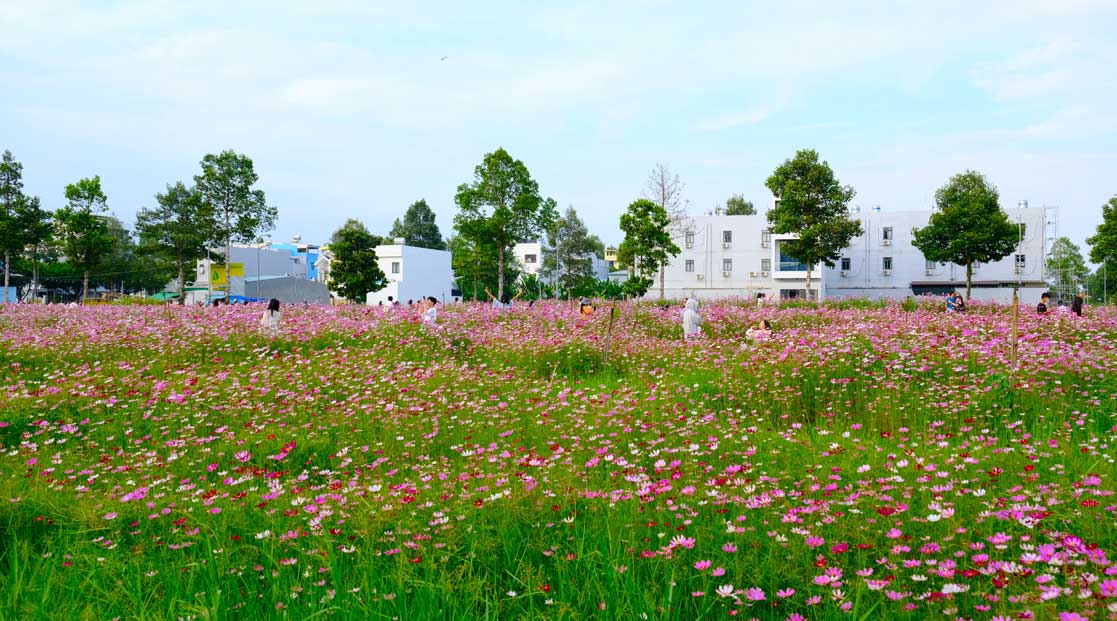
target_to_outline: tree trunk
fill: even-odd
[[[32,295],[32,299],[36,304],[38,300],[38,291],[39,287],[38,274],[37,247],[37,243],[32,246],[32,262],[33,272]]]
[[[665,289],[664,285],[665,275],[665,265],[661,263],[659,273],[659,298],[662,302],[665,298]]]
[[[179,300],[179,305],[184,305],[184,262],[180,260],[178,266],[178,274],[179,284],[178,288]]]
[[[80,304],[83,305],[87,297],[89,272],[87,269],[83,273],[83,279],[82,292],[81,297]]]
[[[4,295],[4,303],[7,303],[8,297],[8,293],[10,269],[10,251],[5,249],[4,256],[4,273],[3,277]]]
[[[973,270],[971,261],[966,264],[966,302],[968,303],[971,298],[971,287]]]
[[[225,303],[228,304],[231,293],[231,234],[227,234],[226,243],[226,247],[225,264],[224,268],[225,272]],[[230,231],[230,224],[228,214],[226,214],[226,231]]]
[[[503,300],[504,275],[504,249],[502,246],[498,251],[498,285],[497,300]]]
[[[811,276],[811,263],[807,262],[806,264],[806,277],[805,279],[806,289],[805,293],[807,301],[812,301]]]

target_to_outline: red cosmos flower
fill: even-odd
[[[479,499],[474,502],[474,506],[478,508],[481,508],[485,502],[481,499]]]
[[[410,558],[410,562],[414,564],[418,564],[422,562],[422,558],[421,556],[417,556],[411,559]]]
[[[539,587],[542,592],[546,593],[550,593],[551,591],[551,587],[549,584],[545,583]]]
[[[883,506],[876,509],[877,513],[883,516],[890,516],[896,512],[896,508],[889,506]]]

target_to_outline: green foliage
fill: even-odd
[[[913,244],[929,261],[954,263],[966,267],[967,297],[969,300],[972,281],[973,263],[996,261],[1008,255],[1016,248],[1024,230],[1024,225],[1010,222],[1007,214],[1000,208],[998,191],[982,174],[975,171],[967,171],[954,176],[935,193],[937,211],[933,213],[926,227],[913,229]]]
[[[522,293],[521,298],[528,300],[537,300],[552,297],[555,289],[536,274],[525,273],[520,275],[517,285],[518,290]]]
[[[725,209],[726,215],[754,215],[757,213],[752,202],[744,199],[743,195],[736,194],[731,196],[726,200]]]
[[[83,179],[66,187],[67,205],[55,212],[56,238],[67,262],[83,272],[81,295],[83,301],[88,295],[89,271],[98,265],[104,256],[111,252],[115,241],[107,220],[102,214],[107,210],[107,198],[101,189],[99,176],[89,179]]]
[[[6,289],[9,285],[12,255],[22,251],[24,244],[23,227],[20,221],[19,209],[27,199],[22,192],[22,164],[14,159],[10,151],[5,150],[0,161],[0,250],[4,266],[4,274],[3,285]]]
[[[781,164],[766,181],[766,185],[777,200],[776,206],[766,214],[772,231],[781,234],[796,234],[797,239],[780,242],[785,252],[806,264],[807,270],[806,284],[809,296],[814,296],[810,286],[810,271],[820,263],[832,267],[852,238],[862,233],[860,221],[851,219],[848,212],[848,203],[856,193],[852,186],[841,186],[828,163],[821,160],[815,150],[799,150],[794,157]]]
[[[503,296],[509,264],[509,253],[515,243],[536,237],[548,228],[556,216],[555,200],[541,198],[537,184],[522,161],[514,159],[502,147],[484,156],[482,163],[475,168],[473,183],[459,185],[454,200],[460,211],[453,220],[458,235],[467,245],[475,259],[488,260],[495,258],[496,293],[499,298]]]
[[[1089,275],[1089,270],[1078,246],[1066,237],[1059,237],[1052,245],[1051,250],[1046,261],[1049,286],[1061,295],[1065,293],[1072,294],[1080,283],[1086,282]]]
[[[626,236],[618,249],[618,260],[626,265],[632,266],[630,277],[625,286],[626,293],[636,296],[643,296],[652,283],[651,276],[663,268],[672,256],[679,255],[680,248],[672,241],[669,229],[671,222],[667,212],[664,207],[648,199],[639,199],[630,204],[620,220],[620,227]],[[662,288],[659,297],[663,298]]]
[[[446,250],[446,244],[435,221],[436,216],[423,198],[409,206],[402,220],[396,219],[389,234],[389,238],[404,238],[407,245],[438,250]]]
[[[498,286],[498,275],[497,268],[498,262],[497,249],[495,245],[474,241],[460,235],[451,238],[448,243],[456,283],[465,300],[487,300],[485,289],[495,290]],[[516,281],[521,273],[515,261],[510,261],[505,264],[504,277],[511,282]]]
[[[178,292],[181,298],[185,284],[187,268],[193,266],[194,262],[207,256],[207,243],[216,236],[212,230],[214,216],[211,205],[204,202],[198,192],[186,187],[181,181],[173,185],[168,184],[165,193],[154,195],[158,206],[153,209],[144,208],[137,214],[136,233],[139,239],[138,252],[143,255],[157,257],[173,267],[178,279]]]
[[[208,154],[200,161],[201,173],[194,177],[196,191],[212,218],[206,227],[211,233],[211,242],[226,247],[226,282],[230,266],[231,246],[233,242],[248,243],[254,240],[259,233],[273,229],[278,214],[276,207],[268,205],[263,191],[252,187],[259,181],[252,159],[227,149],[218,155]]]
[[[564,289],[570,289],[582,281],[592,278],[592,259],[594,248],[590,241],[587,228],[572,206],[568,208],[563,216],[554,221],[548,232],[548,252],[544,253],[542,271],[545,276],[556,281]]]
[[[370,234],[363,224],[351,218],[331,236],[330,249],[334,256],[330,269],[330,287],[347,299],[359,303],[364,303],[369,292],[379,291],[387,285],[387,278],[379,266],[375,248],[381,242],[378,238]]]
[[[1096,271],[1100,275],[1096,279],[1100,284],[1104,278],[1104,286],[1098,286],[1099,294],[1103,291],[1110,295],[1117,291],[1117,197],[1112,197],[1102,208],[1102,221],[1098,226],[1095,234],[1086,240],[1090,247],[1090,260],[1103,266]]]

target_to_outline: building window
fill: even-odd
[[[723,231],[722,239],[723,243],[727,244],[732,243],[732,231],[727,230]]]
[[[771,259],[761,259],[761,270],[764,272],[771,272]]]
[[[925,269],[928,270],[932,270],[936,269],[936,264],[934,261],[927,259],[929,260],[925,260]]]
[[[524,264],[537,264],[537,254],[524,254]]]
[[[732,271],[732,259],[723,259],[723,264],[722,269],[726,272]]]
[[[692,231],[685,231],[685,243],[688,247],[693,246],[695,238],[695,233]]]
[[[847,257],[840,258],[840,271],[850,271],[851,267],[851,259]]]
[[[694,271],[694,260],[689,259],[685,261],[685,271],[689,273]]]
[[[766,246],[771,243],[771,231],[767,230],[763,230],[761,233],[761,243]]]
[[[893,227],[883,227],[882,239],[890,241],[893,239]]]
[[[802,272],[806,271],[806,265],[798,259],[788,255],[784,249],[782,242],[778,247],[779,261],[779,266],[778,270],[781,272]]]
[[[391,265],[391,273],[394,274],[399,274],[401,265],[399,261],[394,261]]]
[[[1024,269],[1026,266],[1026,255],[1022,254],[1015,254],[1015,267],[1019,269]]]
[[[893,264],[892,257],[882,257],[882,270],[891,270]]]

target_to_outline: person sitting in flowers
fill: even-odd
[[[580,314],[585,315],[590,315],[594,313],[595,308],[589,300],[588,298],[582,297],[579,303],[579,310]]]
[[[272,337],[278,336],[279,332],[280,312],[280,303],[278,299],[272,298],[269,303],[260,320],[261,328]]]
[[[746,337],[754,341],[762,341],[770,339],[774,334],[769,320],[765,319],[757,324],[757,326],[749,328],[746,332]]]
[[[688,340],[700,336],[701,332],[702,318],[698,313],[698,301],[695,299],[688,299],[685,305],[685,308],[682,314],[682,320],[684,340]]]
[[[501,295],[499,299],[486,287],[485,292],[491,301],[494,308],[511,308],[516,300],[522,295],[522,291],[518,292],[514,297],[510,297],[508,293],[506,292]]]

